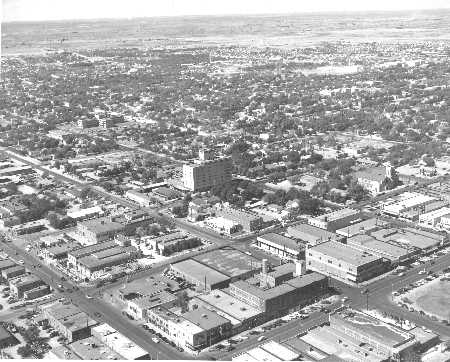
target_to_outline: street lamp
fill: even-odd
[[[370,310],[369,309],[369,289],[367,288],[361,292],[361,294],[365,294],[366,296],[366,311]]]

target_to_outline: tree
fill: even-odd
[[[31,346],[27,343],[26,345],[22,346],[17,349],[17,353],[23,358],[27,358],[33,355],[33,350]]]
[[[354,180],[349,187],[348,192],[349,197],[358,202],[365,199],[368,195],[368,191],[356,182]]]
[[[80,198],[84,200],[85,199],[86,199],[90,196],[92,191],[90,187],[83,187],[80,192]]]

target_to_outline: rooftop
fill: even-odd
[[[123,359],[123,357],[105,345],[99,340],[95,337],[91,337],[93,336],[87,338],[73,342],[68,346],[83,360],[119,360]]]
[[[299,243],[293,239],[284,236],[279,234],[273,233],[270,233],[259,236],[258,239],[278,245],[294,250],[299,250],[304,249],[304,245],[301,243]]]
[[[109,232],[117,231],[121,231],[123,229],[123,225],[117,222],[112,221],[107,217],[103,217],[101,218],[100,218],[84,221],[78,224],[92,232],[96,234],[101,234]]]
[[[329,213],[318,216],[315,219],[323,221],[333,222],[334,221],[347,217],[360,214],[360,211],[358,210],[348,208],[344,208]]]
[[[192,310],[182,314],[182,317],[197,325],[201,328],[205,330],[210,330],[231,322],[229,320],[210,310],[204,307],[200,307]]]
[[[216,250],[204,253],[194,257],[195,260],[216,270],[232,278],[247,273],[252,270],[259,270],[261,266],[259,260],[238,250],[231,248],[222,248]]]
[[[397,242],[406,246],[415,247],[421,249],[427,249],[435,246],[439,244],[442,236],[435,234],[415,229],[407,228],[390,228],[388,229],[384,229],[373,232],[370,235],[381,241],[393,241]]]
[[[349,325],[351,325],[354,330],[364,335],[370,335],[371,339],[374,339],[384,344],[392,347],[396,347],[410,340],[414,339],[414,335],[392,325],[386,323],[374,317],[354,309],[346,308],[333,314],[332,316],[345,321]]]
[[[336,240],[340,238],[339,236],[334,233],[328,231],[308,224],[297,224],[297,225],[289,227],[287,231],[289,235],[290,235],[303,241],[310,243],[316,243],[317,241],[332,240]]]
[[[366,169],[358,171],[353,174],[354,177],[358,179],[359,178],[373,181],[382,182],[386,179],[386,169],[383,165],[378,167],[366,168]]]
[[[249,318],[260,314],[261,312],[256,309],[251,307],[245,303],[228,294],[223,291],[219,290],[214,290],[207,294],[201,294],[196,297],[200,300],[210,305],[219,312],[222,311],[226,314],[240,321],[242,321]]]
[[[347,239],[347,242],[350,246],[354,245],[356,247],[361,246],[371,252],[375,253],[392,260],[396,260],[404,256],[409,254],[408,250],[402,247],[389,243],[378,240],[370,236],[366,235],[358,235]]]
[[[344,236],[349,237],[368,231],[375,229],[375,228],[384,226],[388,223],[378,218],[373,218],[356,223],[355,223],[341,229],[336,230],[336,233]]]
[[[219,283],[229,280],[229,277],[193,259],[188,259],[177,263],[172,264],[172,268],[183,274],[187,275],[191,278],[201,283],[204,283],[206,277],[206,281],[209,285]]]
[[[333,241],[329,241],[311,247],[309,250],[319,252],[326,255],[343,261],[349,264],[356,266],[364,265],[366,264],[381,259],[377,256],[375,256],[366,252],[362,252],[348,245]]]

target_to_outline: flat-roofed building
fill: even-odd
[[[183,348],[187,348],[193,351],[197,351],[212,345],[223,339],[228,338],[231,334],[232,326],[230,320],[221,316],[215,312],[203,307],[199,307],[183,314],[179,309],[175,314],[175,310],[171,310],[161,307],[153,308],[148,311],[148,322],[152,324],[155,329],[163,334],[177,345]]]
[[[2,281],[3,280],[8,281],[14,278],[25,274],[26,272],[25,268],[21,266],[16,266],[18,265],[5,269],[1,270]]]
[[[230,220],[242,226],[242,229],[247,232],[252,232],[258,230],[262,228],[264,223],[262,217],[256,213],[249,211],[232,207],[218,207],[215,212],[216,216],[222,217],[226,219]]]
[[[13,279],[9,280],[10,293],[16,297],[16,298],[20,298],[24,297],[24,293],[28,291],[36,288],[40,286],[44,286],[45,284],[38,276],[31,274],[26,274],[28,275],[23,275]]]
[[[387,200],[382,204],[380,209],[383,213],[398,217],[401,216],[401,217],[414,218],[414,215],[418,217],[420,213],[426,213],[433,210],[437,208],[433,206],[429,208],[429,205],[433,205],[437,200],[436,198],[423,194],[415,192],[405,192],[395,197]],[[413,217],[407,216],[411,213]]]
[[[98,338],[92,336],[84,339],[75,341],[69,344],[70,350],[76,355],[76,359],[83,360],[121,360],[125,358],[101,342]]]
[[[75,221],[79,221],[93,218],[97,217],[102,216],[104,212],[103,211],[100,206],[93,206],[95,207],[85,208],[86,209],[72,210],[67,212],[67,216],[75,220]]]
[[[193,248],[200,245],[201,243],[199,238],[186,233],[181,231],[177,231],[161,236],[160,236],[147,240],[147,242],[153,250],[155,250],[158,254],[167,256],[180,251],[187,249]]]
[[[361,212],[358,210],[347,208],[337,210],[326,214],[315,217],[308,218],[308,224],[331,232],[335,232],[338,229],[348,226],[351,222],[356,220],[360,218]]]
[[[427,213],[419,215],[419,221],[420,225],[425,227],[436,228],[445,227],[445,220],[444,223],[444,227],[441,222],[442,218],[450,218],[450,208],[448,207],[443,207],[438,209]]]
[[[85,221],[77,224],[77,231],[86,245],[90,245],[94,244],[111,239],[124,230],[124,227],[121,223],[113,221],[106,217],[99,218]]]
[[[0,260],[0,271],[6,269],[8,269],[12,267],[17,266],[17,264],[13,261],[9,259],[2,259],[4,260]]]
[[[232,361],[236,362],[253,361],[296,361],[300,357],[299,353],[292,349],[286,346],[272,340],[252,349],[248,351],[244,352],[232,357]]]
[[[348,245],[358,250],[363,252],[367,252],[377,256],[381,258],[388,259],[391,264],[398,264],[409,260],[418,253],[418,249],[409,247],[401,246],[396,243],[391,242],[391,243],[378,240],[371,236],[367,235],[356,235],[352,237],[347,239],[347,245]]]
[[[336,230],[336,234],[349,238],[360,234],[364,234],[370,231],[386,226],[389,223],[378,218],[372,218],[359,222],[353,223],[343,228]]]
[[[212,159],[212,155],[207,157],[200,156],[200,159],[190,164],[183,164],[183,186],[193,192],[201,191],[205,191],[215,186],[219,186],[231,181],[232,177],[232,162],[231,158],[227,157],[216,159]]]
[[[323,242],[332,240],[333,241],[343,242],[345,239],[345,237],[311,225],[305,224],[298,224],[287,228],[288,235],[305,243],[309,245],[315,245]]]
[[[374,317],[357,310],[348,308],[343,308],[334,312],[329,315],[330,327],[333,333],[337,334],[335,338],[340,339],[348,340],[354,343],[353,341],[359,341],[360,346],[365,345],[373,349],[370,351],[381,357],[385,360],[392,359],[396,361],[412,361],[417,360],[418,356],[415,350],[419,344],[414,335],[390,324],[388,324]]]
[[[41,308],[43,315],[48,321],[49,325],[56,330],[70,342],[86,338],[91,336],[91,328],[98,323],[76,306],[66,301],[67,302],[56,302],[41,306]]]
[[[202,306],[217,313],[231,322],[232,326],[233,334],[241,332],[254,327],[262,323],[266,320],[263,312],[258,309],[252,307],[238,299],[228,294],[221,290],[214,290],[208,293],[198,295],[190,301],[191,309],[195,306]]]
[[[189,282],[196,285],[200,289],[208,290],[225,288],[229,285],[230,277],[211,268],[193,259],[188,259],[171,265],[171,270],[176,274],[180,276]]]
[[[270,253],[278,256],[284,259],[295,260],[304,259],[306,245],[303,243],[276,233],[270,233],[259,236],[258,235],[255,245],[260,248]]]
[[[206,252],[193,257],[193,259],[229,277],[231,281],[242,279],[246,279],[253,276],[261,270],[261,263],[258,259],[239,250],[229,247],[222,248]]]
[[[381,258],[365,251],[361,251],[348,245],[332,241],[328,241],[311,247],[306,250],[306,266],[308,270],[312,270],[317,272],[343,281],[349,283],[359,283],[368,280],[381,274],[386,270],[387,263]]]
[[[146,360],[150,359],[149,353],[141,347],[122,334],[117,331],[108,324],[104,323],[92,328],[92,335],[98,339],[107,346],[115,352],[119,354],[125,360]]]
[[[273,317],[282,315],[288,311],[299,306],[304,305],[325,293],[328,288],[328,281],[326,277],[318,273],[311,273],[298,276],[272,288],[259,287],[246,281],[240,280],[230,284],[228,292],[231,295],[254,308],[263,312],[269,317]]]
[[[131,260],[136,259],[139,255],[138,250],[132,246],[122,246],[116,245],[106,250],[99,251],[79,259],[76,264],[76,270],[80,277],[85,278],[92,278],[94,273],[101,271],[108,267],[124,264]]]
[[[164,290],[154,295],[138,297],[128,301],[127,310],[129,314],[138,320],[147,320],[147,311],[152,308],[161,306],[169,308],[175,306],[177,300],[177,296]]]
[[[423,252],[427,252],[437,248],[445,243],[447,239],[445,236],[439,234],[417,229],[407,227],[405,228],[391,228],[378,230],[370,233],[370,235],[381,241],[398,243],[399,245],[403,245],[409,248],[417,248]]]

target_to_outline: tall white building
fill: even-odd
[[[194,163],[183,165],[183,181],[184,187],[194,192],[207,190],[215,186],[224,184],[232,180],[232,159],[227,157],[223,158],[215,159],[211,152],[202,150],[199,154],[199,160],[194,161]]]

